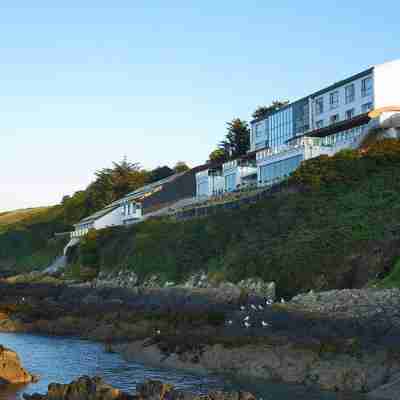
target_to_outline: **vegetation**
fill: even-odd
[[[159,167],[151,171],[143,170],[138,163],[130,163],[125,159],[118,163],[113,163],[112,168],[105,168],[95,172],[95,179],[85,190],[76,192],[73,196],[65,196],[62,200],[61,204],[53,207],[22,210],[0,213],[0,271],[7,274],[13,272],[22,272],[34,269],[42,269],[48,266],[60,254],[69,237],[54,239],[54,233],[67,232],[73,229],[72,225],[83,218],[95,212],[115,200],[147,183],[172,175],[176,171],[184,171],[187,165],[181,161],[172,169],[168,167]]]
[[[282,295],[291,295],[299,291],[360,286],[391,267],[395,258],[400,255],[400,249],[394,243],[398,240],[400,216],[400,140],[385,140],[360,151],[344,151],[331,158],[323,156],[305,162],[291,177],[282,193],[251,206],[244,206],[240,210],[223,212],[207,218],[182,222],[170,220],[150,220],[129,229],[109,229],[97,232],[93,237],[89,237],[80,250],[73,258],[84,265],[99,268],[133,268],[142,278],[155,273],[161,275],[162,279],[177,281],[184,279],[193,271],[204,269],[212,276],[236,282],[247,277],[257,276],[269,281],[275,281]],[[379,251],[384,253],[385,257],[375,258]]]
[[[274,100],[270,106],[258,106],[256,110],[252,113],[252,118],[256,120],[260,120],[265,118],[270,114],[275,111],[276,111],[290,103],[288,102],[290,101],[282,101],[276,100],[275,102]]]
[[[209,161],[214,162],[224,162],[231,159],[235,159],[242,156],[246,154],[250,147],[250,130],[247,122],[242,120],[238,118],[236,118],[231,121],[227,123],[227,132],[225,138],[219,145],[217,149],[212,152],[209,156]]]

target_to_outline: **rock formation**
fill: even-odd
[[[0,345],[0,383],[5,384],[16,384],[27,383],[32,382],[33,378],[23,367],[17,353],[11,350]]]
[[[240,391],[228,393],[217,391],[201,396],[194,393],[177,390],[171,385],[156,381],[148,380],[137,386],[137,393],[132,395],[115,388],[105,383],[101,378],[97,377],[91,378],[87,376],[83,376],[69,384],[64,385],[54,383],[49,385],[47,394],[44,395],[38,394],[29,395],[24,393],[24,400],[256,400],[252,394]]]

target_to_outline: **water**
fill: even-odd
[[[100,344],[73,338],[64,338],[25,334],[0,333],[0,344],[17,351],[26,369],[31,373],[39,375],[41,379],[37,383],[20,386],[9,386],[0,388],[0,400],[20,400],[24,392],[29,393],[47,393],[47,387],[50,382],[67,383],[82,375],[101,376],[107,382],[118,388],[128,391],[134,391],[137,383],[141,383],[146,379],[155,379],[172,384],[178,388],[203,393],[211,389],[220,389],[224,390],[239,389],[250,391],[256,394],[264,400],[353,400],[363,398],[354,396],[340,396],[330,393],[325,393],[296,386],[279,384],[267,384],[263,382],[251,381],[242,382],[226,377],[214,375],[196,375],[175,370],[150,367],[138,363],[125,361],[119,354],[106,353]]]

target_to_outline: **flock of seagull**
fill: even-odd
[[[249,311],[262,311],[267,307],[272,305],[275,303],[270,299],[265,299],[265,305],[260,304],[256,305],[254,304],[250,304],[249,308],[252,309]],[[242,321],[244,327],[248,329],[252,326],[252,324],[250,320],[250,315],[246,315]],[[267,322],[263,320],[261,322],[261,326],[264,328],[271,327],[270,323]],[[240,311],[246,311],[246,306],[242,305],[240,307]],[[233,325],[233,320],[229,319],[227,322],[228,325]],[[285,300],[282,298],[280,302],[283,304],[285,303]]]

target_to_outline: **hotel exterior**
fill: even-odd
[[[281,181],[297,168],[302,161],[324,154],[333,155],[343,149],[357,148],[367,133],[374,129],[384,129],[387,135],[396,136],[400,133],[399,111],[394,111],[400,104],[400,59],[372,67],[357,74],[326,87],[270,113],[263,118],[251,122],[250,150],[244,160],[234,160],[222,165],[219,173],[222,178],[223,188],[219,187],[220,192],[230,192],[248,186],[254,185],[254,179],[246,179],[247,175],[252,176],[256,173],[255,185],[260,186],[267,186]],[[201,180],[202,189],[198,194],[211,196],[216,194],[211,183],[207,185],[203,171],[202,175],[196,174],[197,188]],[[239,167],[244,161],[250,168],[244,172]],[[373,110],[384,110],[377,114]],[[212,176],[208,176],[210,182]]]
[[[343,149],[357,148],[367,133],[373,129],[385,129],[387,135],[398,136],[400,126],[393,118],[394,112],[390,111],[400,104],[400,60],[390,62],[375,66],[320,90],[285,106],[262,119],[251,122],[251,144],[250,153],[256,156],[258,186],[270,185],[283,179],[296,169],[302,161],[311,158],[324,154],[332,155]],[[387,108],[387,112],[383,112],[376,118],[372,118],[371,110],[379,110]]]

